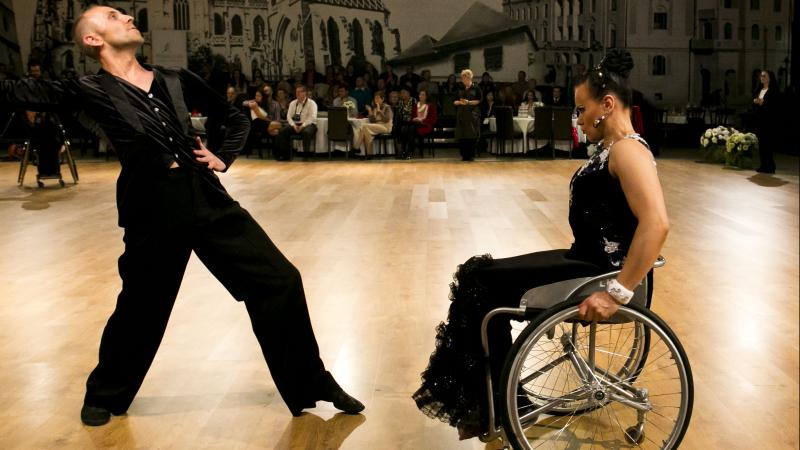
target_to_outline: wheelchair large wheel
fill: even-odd
[[[641,322],[621,322],[623,323],[605,324],[601,329],[601,333],[595,337],[608,346],[608,341],[614,338],[615,357],[608,359],[605,371],[621,379],[635,380],[644,364],[649,351],[650,333]],[[518,387],[518,394],[527,398],[532,408],[540,407],[560,398],[564,389],[577,387],[573,380],[563,380],[573,385],[565,385],[560,389],[553,389],[550,378],[543,376],[552,371],[568,369],[571,364],[568,353],[563,353],[560,357],[548,362],[548,370],[533,373],[521,382]],[[549,415],[570,415],[587,412],[602,405],[587,398],[570,402],[554,403],[548,411]],[[543,341],[538,352],[559,351],[543,346],[561,344],[553,341],[556,334],[556,327],[549,329],[547,336],[550,341]],[[572,339],[578,341],[584,326],[577,321],[571,321],[569,334]]]
[[[649,310],[634,306],[621,307],[610,323],[589,324],[578,321],[576,303],[558,305],[545,311],[529,324],[518,337],[508,355],[501,380],[499,413],[510,444],[519,449],[540,448],[619,447],[676,448],[681,441],[690,420],[693,398],[692,376],[688,360],[680,343],[665,323]]]

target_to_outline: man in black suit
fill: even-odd
[[[549,106],[568,106],[567,99],[562,95],[562,91],[560,86],[554,86],[552,90],[551,100],[550,98]]]
[[[293,415],[300,415],[303,409],[313,407],[318,400],[332,401],[337,408],[351,414],[361,412],[364,406],[341,389],[322,363],[307,309],[300,273],[281,253],[253,218],[230,197],[214,172],[226,172],[245,142],[249,126],[245,116],[192,72],[140,65],[135,56],[144,39],[129,16],[107,6],[93,6],[81,15],[74,25],[76,43],[104,68],[96,75],[52,82],[31,79],[0,82],[0,103],[11,103],[31,110],[78,109],[102,131],[119,156],[122,168],[117,184],[117,202],[120,224],[125,230],[125,250],[118,263],[123,286],[101,338],[98,366],[89,375],[81,418],[86,425],[105,425],[112,415],[125,414],[141,385],[160,344],[192,250],[237,300],[243,301],[276,386]],[[219,146],[209,143],[213,152],[191,134],[189,113],[196,109],[208,117],[206,125],[209,137],[218,136]],[[220,139],[219,130],[224,124],[226,132]]]

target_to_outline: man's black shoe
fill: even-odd
[[[336,408],[347,414],[357,414],[364,410],[365,406],[359,401],[348,394],[340,387],[329,372],[325,372],[320,388],[320,400],[332,402]]]
[[[84,405],[81,410],[81,421],[88,426],[99,426],[104,425],[110,421],[111,414],[110,411],[104,408]]]

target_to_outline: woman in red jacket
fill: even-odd
[[[409,143],[410,149],[409,153],[406,158],[410,160],[410,155],[413,155],[418,145],[422,150],[422,142],[425,136],[433,132],[434,126],[437,120],[436,102],[429,103],[427,97],[428,93],[425,89],[421,89],[418,94],[419,100],[414,106],[412,112],[412,122],[416,123],[416,139],[411,139]]]

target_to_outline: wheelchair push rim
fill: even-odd
[[[577,322],[577,306],[569,305],[552,308],[531,323],[518,338],[508,356],[501,381],[501,413],[505,435],[515,448],[575,448],[595,446],[617,448],[675,448],[681,441],[690,420],[693,398],[691,370],[682,346],[668,326],[651,311],[637,307],[621,307],[612,323],[589,324]],[[649,346],[637,348],[623,343],[635,336],[646,336]]]

